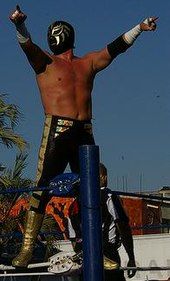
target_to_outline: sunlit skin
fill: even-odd
[[[80,59],[74,56],[72,50],[68,50],[67,52],[57,56],[54,55],[50,56],[52,59],[52,63],[46,67],[46,71],[40,74],[36,75],[37,82],[40,90],[42,101],[44,108],[45,113],[53,115],[63,116],[68,117],[79,120],[86,120],[91,119],[92,115],[91,104],[91,93],[93,85],[93,81],[95,74],[92,67],[92,64],[88,56]]]
[[[99,51],[92,52],[80,58],[75,56],[72,49],[69,50],[59,55],[52,55],[42,50],[32,42],[31,37],[26,43],[20,44],[36,74],[36,78],[40,93],[45,113],[51,115],[72,118],[78,120],[88,120],[92,118],[92,105],[91,96],[95,75],[100,71],[108,66],[112,62],[112,58],[108,52],[107,47]],[[26,16],[17,5],[17,9],[11,14],[10,18],[15,24],[21,20],[26,18]],[[155,21],[158,19],[153,17],[149,26],[143,23],[140,24],[142,31],[146,31],[155,30],[156,26]]]

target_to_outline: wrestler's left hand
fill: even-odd
[[[9,17],[12,22],[16,25],[20,25],[21,24],[25,21],[27,17],[26,14],[23,13],[20,8],[19,5],[17,5],[15,11],[13,11]]]
[[[143,31],[155,31],[156,27],[157,27],[156,22],[158,19],[158,17],[150,17],[146,19],[141,23],[140,24],[140,29]]]

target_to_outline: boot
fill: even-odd
[[[119,268],[119,264],[116,262],[110,259],[105,256],[103,257],[104,259],[104,269],[107,270],[114,270]]]
[[[12,264],[15,267],[27,267],[27,266],[31,259],[34,248],[35,243],[43,221],[44,214],[37,213],[34,211],[28,211],[27,216],[26,226],[21,249],[19,254],[18,255],[18,256],[13,259]]]

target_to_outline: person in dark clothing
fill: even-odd
[[[119,249],[122,243],[129,258],[127,265],[129,267],[136,267],[132,235],[129,223],[129,219],[124,209],[119,196],[113,191],[107,187],[107,169],[101,162],[99,166],[100,176],[101,214],[102,221],[103,253],[104,269],[105,281],[125,281],[124,272],[118,268],[121,266],[121,258],[119,254]],[[74,232],[75,250],[77,254],[82,252],[81,215],[80,200],[79,193],[76,197],[76,199],[70,209],[69,216],[71,225]],[[128,270],[127,274],[130,279],[135,275],[136,270]]]
[[[136,267],[134,253],[133,240],[128,217],[125,212],[120,199],[118,195],[112,191],[107,187],[107,170],[105,166],[100,162],[100,177],[101,199],[102,225],[103,237],[103,243],[104,263],[105,281],[114,281],[112,280],[121,281],[125,281],[124,272],[118,268],[121,264],[121,261],[118,250],[122,243],[125,249],[129,259],[127,266],[130,267]],[[128,277],[131,278],[135,275],[136,270],[128,270]]]

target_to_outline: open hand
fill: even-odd
[[[150,17],[146,19],[140,24],[140,27],[143,32],[144,31],[154,31],[156,28],[157,27],[156,22],[158,18],[159,17]]]
[[[17,5],[15,11],[13,11],[11,15],[9,17],[12,22],[16,25],[19,25],[23,23],[27,17],[21,10],[19,6],[20,5]]]

